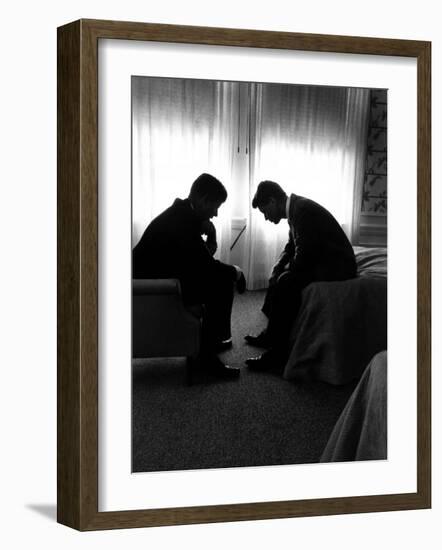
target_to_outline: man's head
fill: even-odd
[[[286,207],[287,195],[281,187],[280,185],[272,181],[267,180],[259,183],[258,187],[252,202],[252,206],[259,209],[266,219],[276,224],[278,224],[281,219],[286,217]]]
[[[217,216],[218,210],[222,203],[224,203],[227,197],[227,191],[221,182],[211,175],[204,173],[199,176],[193,183],[189,193],[189,200],[196,214],[201,221],[205,221]]]

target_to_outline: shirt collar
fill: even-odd
[[[291,198],[290,195],[287,197],[286,206],[286,213],[287,219],[289,219],[289,215],[290,201]]]

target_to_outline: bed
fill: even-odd
[[[387,460],[387,352],[383,351],[377,354],[368,365],[334,427],[321,457],[321,462],[349,461],[360,460]]]
[[[358,268],[358,276],[352,280],[333,282],[314,282],[304,289],[300,311],[292,328],[290,338],[291,351],[283,372],[284,379],[299,381],[320,380],[337,386],[360,378],[372,358],[378,353],[387,349],[387,248],[354,247]]]

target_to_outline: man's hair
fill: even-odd
[[[221,182],[213,176],[204,172],[192,184],[189,194],[189,199],[205,198],[211,201],[220,201],[224,202],[227,198],[227,191]]]
[[[279,184],[270,180],[266,180],[259,183],[258,187],[252,202],[252,207],[257,208],[265,206],[269,201],[272,198],[279,202],[280,201],[286,199],[287,196],[285,192]]]

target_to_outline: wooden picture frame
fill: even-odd
[[[58,389],[58,522],[79,530],[93,530],[262,519],[429,508],[431,504],[431,393],[430,357],[431,333],[430,225],[431,113],[431,46],[430,42],[246,30],[91,20],[80,20],[58,28]],[[322,52],[412,57],[417,59],[418,81],[417,206],[418,216],[417,255],[418,271],[417,366],[417,492],[413,493],[236,504],[106,512],[98,512],[98,161],[98,39],[116,39]]]

